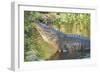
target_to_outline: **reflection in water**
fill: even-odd
[[[79,51],[71,53],[65,52],[58,52],[55,54],[50,58],[48,59],[51,60],[60,60],[73,59],[77,59],[90,58],[90,51],[89,50],[87,51]]]

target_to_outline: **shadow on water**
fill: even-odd
[[[64,52],[58,52],[52,56],[49,60],[62,60],[73,59],[77,59],[90,58],[90,51],[89,50],[87,51],[80,51],[72,53]]]

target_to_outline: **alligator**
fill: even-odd
[[[60,32],[60,31],[55,29],[52,27],[51,27],[48,25],[42,22],[35,22],[35,25],[37,30],[40,34],[41,36],[44,40],[46,42],[56,49],[58,50],[56,51],[63,52],[67,52],[72,53],[76,51],[81,51],[90,50],[90,38],[88,38],[88,37],[76,34],[66,34],[62,32]]]

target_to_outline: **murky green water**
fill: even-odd
[[[90,58],[90,51],[85,51],[81,52],[82,51],[78,52],[72,53],[65,52],[57,53],[48,60],[62,60],[75,59],[79,59]]]

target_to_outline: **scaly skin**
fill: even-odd
[[[40,22],[36,22],[38,23],[35,23],[36,28],[44,40],[44,41],[48,43],[60,52],[67,52],[72,53],[76,51],[85,50],[90,50],[90,39],[87,37],[75,34],[65,34],[62,32],[58,31],[51,27],[47,26],[47,25]]]

